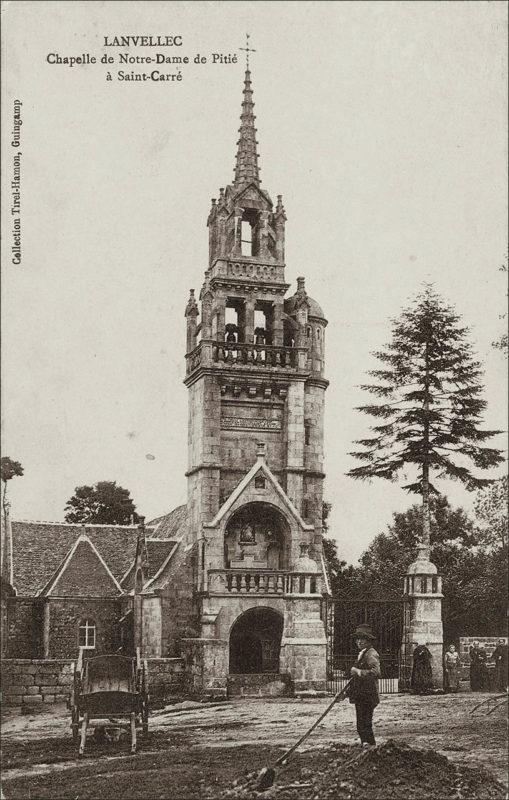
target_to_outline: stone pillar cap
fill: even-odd
[[[406,572],[407,575],[437,575],[438,571],[434,564],[430,561],[426,552],[424,552],[424,548],[419,548],[419,553],[416,559],[411,563]]]
[[[300,544],[301,553],[295,564],[295,571],[302,572],[320,573],[320,570],[315,560],[310,557],[309,552],[309,544],[305,543]]]

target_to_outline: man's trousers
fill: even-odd
[[[357,730],[362,743],[375,744],[375,740],[372,725],[374,706],[370,704],[360,703],[355,703],[357,722]]]

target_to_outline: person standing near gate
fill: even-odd
[[[505,692],[508,686],[508,678],[509,650],[504,638],[499,638],[497,646],[493,652],[491,657],[495,664],[496,676],[496,684],[498,691]]]
[[[485,649],[479,646],[479,641],[474,641],[474,646],[469,650],[470,662],[470,685],[472,691],[482,691],[485,689],[486,677],[486,663],[487,657]]]
[[[379,653],[373,647],[375,637],[369,625],[362,624],[356,629],[354,635],[357,647],[359,651],[356,665],[351,668],[352,682],[348,690],[349,703],[355,704],[357,724],[357,730],[363,746],[372,746],[376,744],[374,736],[372,723],[374,710],[379,703],[378,680],[381,674]]]
[[[454,644],[451,644],[445,654],[445,669],[446,687],[449,692],[458,692],[460,683],[460,671],[461,665],[459,653],[457,652]]]
[[[432,656],[424,641],[420,641],[413,652],[411,682],[411,692],[414,694],[425,695],[433,692],[432,665]]]

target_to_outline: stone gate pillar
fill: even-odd
[[[433,684],[436,689],[443,689],[443,664],[442,579],[437,573],[437,568],[429,559],[429,548],[421,544],[416,560],[408,568],[404,581],[404,591],[409,607],[405,619],[404,642],[408,649],[407,656],[411,666],[413,651],[418,644],[425,644],[432,654],[432,666]]]

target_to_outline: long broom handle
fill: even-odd
[[[298,741],[275,762],[274,766],[279,766],[287,760],[287,759],[313,731],[320,723],[329,712],[335,704],[337,702],[344,696],[347,689],[353,681],[350,679],[341,690],[337,693],[324,711],[320,716]]]

